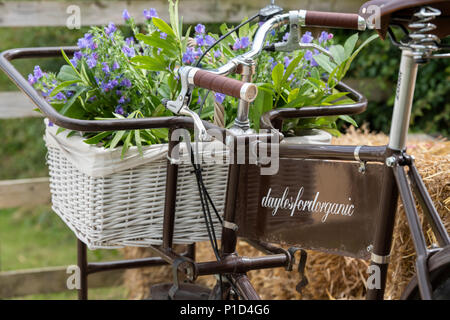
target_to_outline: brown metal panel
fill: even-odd
[[[254,165],[247,166],[241,171],[238,196],[236,220],[239,226],[238,236],[250,239],[290,245],[342,255],[368,259],[369,255],[367,248],[373,241],[374,221],[381,208],[380,203],[381,177],[383,165],[372,163],[367,163],[365,173],[359,172],[359,163],[352,161],[340,161],[297,159],[280,159],[279,173],[271,176],[259,176],[260,168]]]

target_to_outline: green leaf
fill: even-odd
[[[166,22],[161,19],[157,17],[153,17],[152,20],[152,21],[158,29],[170,36],[177,38],[177,37],[173,30]]]
[[[110,147],[112,149],[114,149],[122,138],[126,131],[122,130],[114,133],[114,137],[111,142]]]
[[[142,143],[140,134],[140,130],[134,130],[135,139],[136,145],[141,156],[143,156]]]
[[[344,75],[348,70],[350,66],[352,61],[353,61],[361,50],[367,45],[375,39],[379,37],[379,35],[378,34],[374,34],[365,41],[359,46],[357,50],[356,49],[347,61],[344,68]]]
[[[124,144],[122,148],[121,156],[122,160],[124,156],[130,147],[131,145],[130,140],[131,142],[132,133],[130,132],[128,132],[124,142]]]
[[[83,141],[87,144],[95,144],[99,143],[102,139],[110,135],[112,133],[110,132],[102,132],[92,137],[85,140]]]
[[[131,63],[135,63],[136,67],[137,67],[152,71],[167,71],[168,61],[166,60],[148,56],[136,56],[131,59]]]
[[[73,84],[78,83],[81,81],[79,80],[70,80],[72,81],[67,81],[60,84],[56,87],[55,87],[50,95],[50,97],[54,97],[57,94],[62,91],[67,87]]]
[[[347,115],[340,115],[339,118],[340,119],[345,121],[355,126],[355,127],[359,127],[358,126],[355,120],[351,117]]]
[[[57,76],[57,80],[58,80],[62,82],[70,81],[74,81],[76,80],[81,81],[81,76],[80,78],[78,72],[75,72],[71,66],[67,65],[63,65],[60,70]]]
[[[335,69],[337,65],[334,63],[330,61],[329,57],[323,54],[319,54],[314,57],[314,59],[317,63],[317,64],[328,72],[328,73],[332,73],[333,71],[333,69]]]
[[[80,74],[67,56],[63,49],[61,49],[62,54],[65,60],[69,65],[75,73],[76,74],[77,74],[79,79],[81,79],[82,78]]]
[[[68,112],[73,105],[74,107],[74,103],[79,96],[89,88],[83,87],[78,87],[73,95],[67,102],[61,110],[60,113],[63,115],[69,116]]]
[[[166,54],[170,56],[174,56],[178,54],[178,47],[176,42],[175,41],[171,41],[165,40],[160,38],[160,36],[159,32],[154,32],[150,35],[138,34],[136,36],[137,39],[142,41],[146,44],[154,48],[161,48]]]
[[[351,56],[352,53],[358,40],[358,33],[355,33],[355,34],[349,37],[346,41],[344,45],[345,55],[346,55],[346,59]]]
[[[333,102],[338,99],[342,97],[347,95],[349,93],[347,92],[337,92],[339,93],[332,94],[326,97],[322,102],[325,103],[329,103]]]
[[[279,63],[273,68],[272,73],[272,80],[276,89],[276,91],[278,91],[282,88],[281,87],[283,76],[284,68],[283,64]]]
[[[57,130],[56,134],[58,135],[60,133],[66,130],[66,128],[59,127]]]
[[[282,81],[284,84],[290,76],[297,67],[304,55],[304,52],[301,52],[298,56],[293,59],[287,67],[284,73]]]
[[[344,47],[341,45],[332,45],[329,50],[332,55],[335,62],[339,64],[340,64],[346,60],[347,58]]]

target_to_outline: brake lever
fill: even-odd
[[[212,139],[207,133],[206,129],[200,118],[198,114],[193,111],[188,107],[190,103],[192,95],[193,86],[189,84],[188,80],[189,72],[192,68],[185,68],[181,67],[178,71],[180,77],[181,85],[181,90],[179,95],[177,99],[173,101],[167,99],[163,99],[162,104],[169,110],[175,114],[183,115],[192,117],[194,121],[194,127],[198,133],[197,138],[198,136],[199,141],[211,141]]]

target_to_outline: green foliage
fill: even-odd
[[[450,67],[448,60],[443,59],[439,60],[431,60],[427,64],[419,66],[418,75],[415,88],[414,101],[411,118],[411,131],[424,132],[430,134],[441,134],[445,136],[450,136],[450,95]],[[377,40],[371,46],[371,50],[363,50],[358,57],[356,62],[350,67],[348,75],[355,78],[375,78],[381,89],[390,93],[390,97],[384,102],[369,101],[368,109],[365,113],[355,116],[358,123],[367,122],[372,130],[388,133],[390,128],[390,123],[395,96],[395,90],[399,68],[401,51],[391,44],[389,40]],[[334,35],[339,39],[344,39],[349,36],[347,32],[341,31]],[[367,34],[363,34],[362,39],[367,38]]]

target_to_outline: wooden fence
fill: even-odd
[[[0,27],[65,26],[67,20],[71,13],[69,6],[76,6],[80,8],[81,25],[94,25],[105,24],[112,21],[118,24],[122,24],[121,12],[125,7],[141,23],[143,19],[142,10],[152,7],[156,8],[162,18],[167,19],[167,0],[149,1],[0,1]],[[47,267],[40,269],[0,272],[0,299],[31,294],[59,292],[67,290],[66,283],[67,276],[66,267]],[[254,0],[250,1],[234,0],[180,0],[180,12],[184,17],[184,22],[188,23],[203,22],[240,22],[245,16],[255,12],[270,2],[269,0]],[[46,204],[50,202],[50,196],[48,178],[43,178],[0,181],[0,209],[5,208]],[[304,0],[280,0],[275,3],[286,9],[308,9],[347,12],[357,12],[360,5],[365,1],[357,0],[325,0],[320,1]],[[41,116],[33,110],[35,106],[20,92],[0,92],[0,118],[20,118]],[[89,283],[90,287],[98,287],[116,285],[122,271],[115,271],[95,274],[90,276]],[[373,88],[374,84],[371,80],[363,82],[353,80],[352,85]],[[372,96],[383,100],[383,95],[377,94]],[[10,49],[0,47],[0,50]]]

